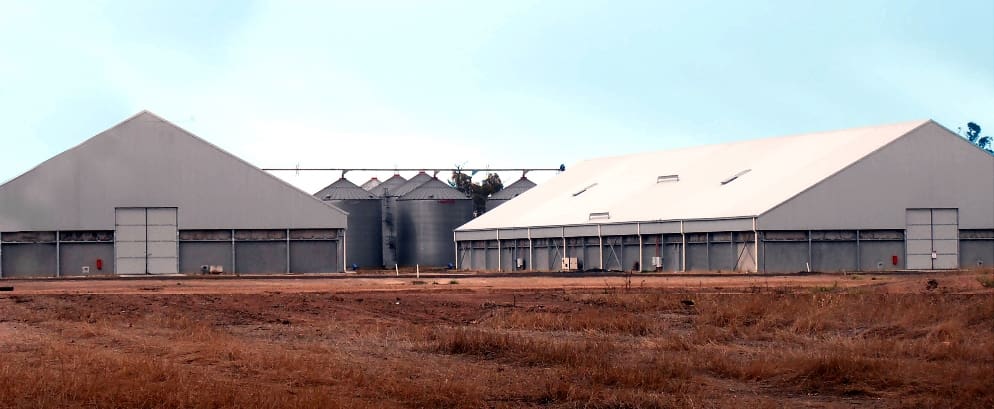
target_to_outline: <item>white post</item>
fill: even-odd
[[[533,244],[531,236],[531,228],[529,227],[527,231],[529,247],[529,255],[528,264],[525,269],[534,269],[532,265],[534,259],[533,256]]]
[[[500,235],[500,230],[496,228],[496,236],[498,255],[497,259],[498,263],[497,270],[498,272],[502,271],[502,249]]]
[[[396,276],[400,277],[399,276],[399,268],[397,264],[395,264],[395,268]]]
[[[754,217],[753,220],[754,244],[754,258],[755,272],[758,273],[760,272],[759,256],[759,239],[757,218]]]
[[[55,276],[57,277],[61,277],[61,262],[60,235],[60,231],[57,230],[55,233],[56,255],[56,264],[55,269],[56,267]]]
[[[342,272],[348,272],[347,255],[347,229],[341,229],[342,255],[342,262],[343,268]]]
[[[231,245],[231,270],[233,274],[238,274],[236,266],[235,233],[235,229],[231,229],[231,235],[230,239]]]
[[[601,225],[599,224],[597,225],[598,229],[599,248],[600,256],[599,254],[600,262],[600,267],[599,265],[600,270],[604,270],[604,261],[603,242],[603,238],[601,230]]]
[[[684,226],[684,222],[682,219],[680,222],[680,230],[682,243],[681,250],[681,272],[687,272],[686,265],[686,251],[687,245],[685,231]]]
[[[640,223],[637,223],[638,244],[639,248],[638,254],[639,256],[638,264],[639,268],[639,272],[645,271],[643,265],[644,261],[643,256],[644,258],[643,251],[643,239],[641,234]]]
[[[420,271],[419,264],[416,264],[416,278],[420,279]]]

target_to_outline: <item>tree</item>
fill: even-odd
[[[990,136],[981,136],[982,129],[980,125],[970,121],[967,126],[966,138],[972,143],[991,154],[994,154],[994,139]]]
[[[449,182],[450,186],[466,194],[473,199],[475,215],[479,215],[485,212],[485,206],[487,198],[492,194],[502,190],[503,185],[498,174],[494,173],[488,173],[485,179],[478,183],[472,182],[472,176],[466,174],[461,171],[454,171]]]

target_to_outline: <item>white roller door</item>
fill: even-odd
[[[951,269],[958,268],[958,246],[959,242],[958,233],[958,209],[908,209],[906,215],[906,260],[908,269]]]
[[[115,251],[116,273],[121,274],[176,274],[178,270],[177,208],[116,208]]]

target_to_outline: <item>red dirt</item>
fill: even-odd
[[[896,275],[696,276],[633,275],[630,282],[624,277],[467,277],[219,278],[8,280],[16,291],[0,294],[0,407],[780,407],[991,407],[994,400],[994,290],[981,286],[977,272]],[[927,280],[936,279],[939,287],[928,291]]]

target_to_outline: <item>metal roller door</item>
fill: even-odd
[[[906,215],[906,263],[908,269],[952,269],[959,267],[958,209],[908,209]]]
[[[178,274],[177,208],[117,208],[115,219],[115,270],[117,274]]]

